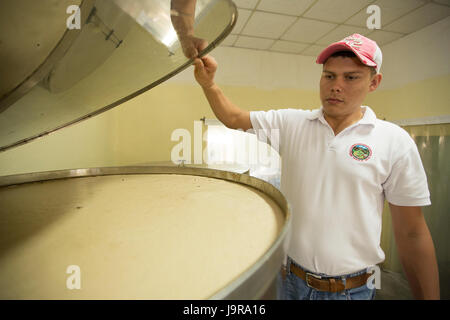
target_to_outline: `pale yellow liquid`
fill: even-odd
[[[185,175],[148,174],[144,175],[120,175],[67,179],[0,188],[0,299],[206,299],[230,283],[255,263],[274,242],[284,223],[284,215],[274,201],[256,189],[218,179]],[[74,274],[65,273],[70,265],[79,266],[81,289],[67,289],[67,279]]]

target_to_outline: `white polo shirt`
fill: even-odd
[[[336,136],[324,118],[322,109],[309,110],[288,109],[250,112],[250,120],[259,140],[266,141],[266,135],[270,141],[269,129],[279,129],[279,151],[282,161],[281,190],[291,205],[292,211],[292,226],[288,239],[287,254],[303,267],[313,272],[336,276],[352,273],[384,261],[385,256],[380,244],[384,199],[395,205],[406,206],[423,206],[431,204],[426,175],[415,142],[405,130],[394,124],[377,119],[375,114],[368,106],[363,106],[364,115],[361,120],[345,129]],[[271,146],[276,147],[274,141]]]

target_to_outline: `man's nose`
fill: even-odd
[[[334,92],[342,92],[343,88],[342,80],[338,79],[336,79],[333,83],[331,87],[331,91]]]

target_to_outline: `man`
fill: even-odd
[[[279,298],[284,299],[374,299],[375,290],[366,284],[369,277],[368,268],[384,261],[385,256],[380,246],[381,223],[384,200],[389,202],[395,236],[400,258],[415,299],[439,299],[439,285],[437,264],[432,240],[421,210],[421,206],[431,205],[426,177],[416,145],[406,131],[391,123],[376,119],[374,112],[362,103],[367,94],[376,90],[382,79],[380,72],[382,60],[381,51],[375,42],[358,34],[354,34],[340,41],[332,44],[319,55],[316,62],[323,65],[320,87],[321,108],[313,111],[292,109],[250,112],[241,109],[228,100],[213,80],[217,65],[212,57],[196,58],[194,73],[218,119],[230,128],[247,130],[253,128],[260,139],[265,139],[270,130],[279,130],[279,150],[282,160],[281,189],[292,207],[292,228],[288,237],[287,258],[284,276],[278,275]]]

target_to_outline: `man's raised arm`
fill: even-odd
[[[194,64],[195,68],[194,73],[196,80],[202,88],[211,108],[218,119],[227,127],[231,129],[242,129],[245,131],[252,128],[252,125],[250,119],[250,112],[241,109],[235,105],[227,98],[219,87],[214,83],[214,76],[217,69],[217,63],[213,57],[206,55],[205,57],[194,59]]]

